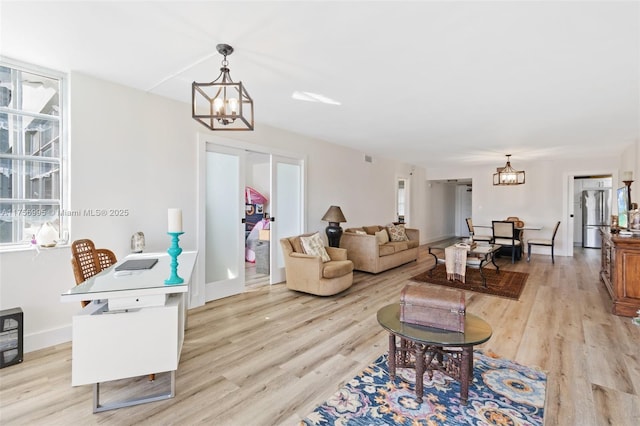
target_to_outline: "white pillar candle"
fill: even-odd
[[[179,232],[183,232],[182,223],[182,210],[177,208],[169,208],[168,211],[168,232],[176,233]]]

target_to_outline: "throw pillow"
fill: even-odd
[[[382,229],[382,230],[375,233],[376,241],[377,239],[378,244],[384,244],[388,242],[389,242],[389,235],[386,229]]]
[[[323,262],[327,262],[331,260],[325,248],[324,249],[324,244],[319,234],[320,233],[315,233],[310,236],[301,236],[300,239],[305,253],[311,255],[316,256],[320,256]]]
[[[354,230],[355,234],[362,235],[367,235],[367,233],[365,231],[361,230],[355,230],[355,232]]]
[[[390,241],[394,242],[395,241],[407,241],[408,239],[405,229],[404,225],[401,224],[395,225],[391,223],[387,225],[387,230],[389,234]]]
[[[380,227],[376,225],[372,226],[363,226],[363,228],[366,232],[369,235],[373,235],[380,230]]]

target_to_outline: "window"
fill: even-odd
[[[62,76],[49,71],[44,72],[0,61],[0,247],[13,244],[29,242],[44,227],[53,227],[60,235],[63,201],[63,137],[62,105],[63,81]]]

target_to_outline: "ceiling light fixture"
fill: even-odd
[[[525,172],[516,170],[512,168],[510,162],[510,158],[511,154],[507,154],[507,161],[505,167],[499,167],[495,170],[498,172],[493,175],[493,185],[505,186],[512,185],[520,185],[525,183]]]
[[[254,130],[253,107],[253,101],[241,82],[234,83],[230,77],[227,58],[234,50],[232,46],[225,44],[218,44],[216,47],[218,52],[224,56],[222,63],[221,72],[217,79],[209,83],[192,83],[192,117],[211,130]]]

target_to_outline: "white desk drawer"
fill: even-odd
[[[165,306],[168,295],[166,294],[154,294],[152,295],[135,296],[125,297],[115,297],[109,298],[108,305],[108,311],[142,308],[149,307]]]

